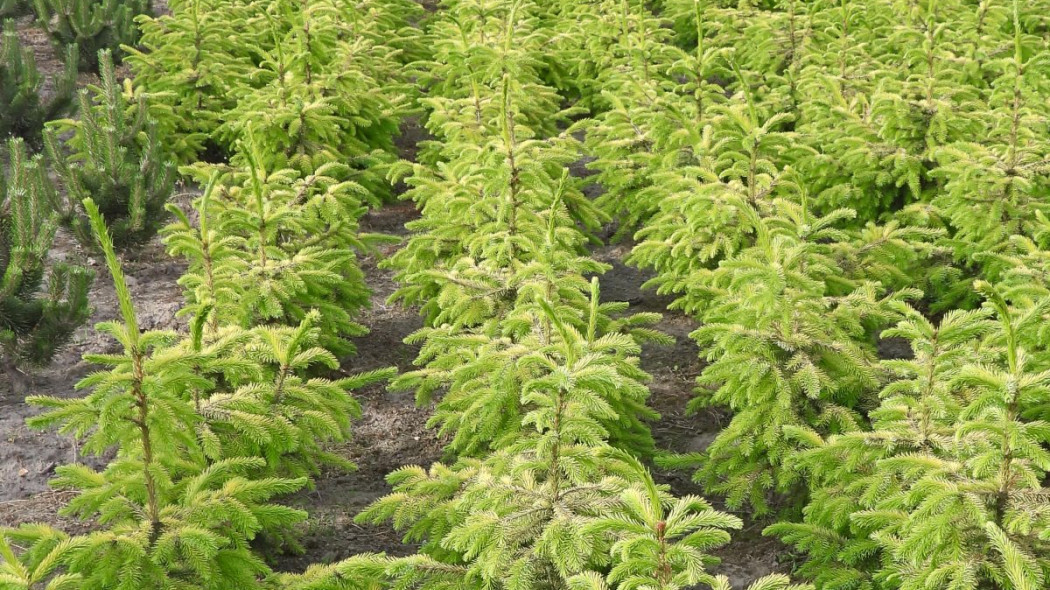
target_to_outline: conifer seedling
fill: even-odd
[[[76,80],[76,46],[66,47],[64,69],[57,75],[49,97],[42,96],[44,77],[38,69],[32,51],[22,45],[13,21],[4,21],[2,41],[0,41],[0,139],[10,136],[21,137],[31,146],[39,149],[42,139],[42,133],[45,122],[65,114],[74,107]]]
[[[175,167],[170,154],[161,143],[156,132],[156,123],[150,118],[144,95],[138,95],[132,102],[125,94],[126,88],[118,82],[110,52],[100,51],[101,83],[82,90],[79,95],[79,118],[51,121],[45,133],[45,146],[61,183],[64,197],[60,207],[63,221],[86,248],[97,249],[82,201],[91,197],[108,220],[115,247],[124,249],[141,244],[151,239],[165,222],[165,205],[173,189],[175,177]],[[68,140],[60,142],[60,136],[70,131]]]
[[[58,216],[52,207],[55,196],[42,156],[29,157],[23,141],[13,139],[8,142],[8,173],[0,173],[0,344],[3,366],[16,394],[26,393],[28,380],[22,369],[29,366],[46,365],[90,315],[88,292],[94,277],[92,272],[74,264],[55,261],[49,257],[58,225]]]

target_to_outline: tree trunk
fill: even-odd
[[[10,382],[11,390],[15,397],[23,397],[29,392],[31,385],[31,381],[28,375],[20,370],[14,360],[8,355],[4,354],[2,360],[2,367]]]

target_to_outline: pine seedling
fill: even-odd
[[[58,350],[68,342],[74,331],[86,321],[91,311],[88,301],[88,291],[93,280],[93,273],[79,266],[51,260],[49,255],[58,225],[57,216],[52,208],[56,193],[40,156],[29,158],[22,140],[12,140],[8,143],[9,173],[0,175],[0,312],[0,345],[4,369],[16,394],[24,394],[29,385],[22,367],[47,365]]]
[[[808,447],[801,464],[813,473],[817,490],[804,525],[777,525],[770,528],[812,555],[804,570],[825,587],[890,587],[899,588],[946,587],[970,590],[987,587],[1015,590],[1040,587],[1044,582],[1050,509],[1041,486],[1050,462],[1045,446],[1050,430],[1040,416],[1050,390],[1047,372],[1038,370],[1022,346],[1025,333],[1037,327],[1048,301],[1026,310],[1012,309],[994,287],[982,282],[975,286],[989,301],[983,313],[949,313],[936,331],[928,321],[915,315],[892,332],[913,338],[918,354],[915,361],[892,362],[903,379],[888,385],[886,399],[875,413],[871,433],[859,432],[822,441],[808,433],[798,436]],[[851,569],[841,568],[844,559]]]
[[[352,5],[346,4],[341,5],[343,19],[349,26],[345,34],[345,38],[367,38],[373,47],[386,46],[394,49],[386,55],[403,64],[412,63],[429,57],[431,49],[419,24],[425,21],[427,14],[425,7],[412,0],[363,0]],[[375,64],[380,68],[386,62],[381,60]]]
[[[543,243],[550,219],[560,226],[556,238],[563,250],[579,250],[605,218],[582,194],[565,168],[578,157],[577,142],[565,134],[545,140],[535,138],[534,131],[523,124],[518,104],[527,100],[516,82],[505,75],[496,109],[498,116],[491,126],[476,127],[478,145],[457,133],[441,146],[448,160],[433,168],[422,165],[413,166],[413,175],[405,181],[412,187],[404,196],[415,200],[424,216],[405,225],[414,232],[407,244],[384,264],[398,270],[397,278],[403,285],[391,298],[420,305],[429,325],[439,321],[459,325],[464,318],[443,318],[443,308],[456,300],[438,295],[446,284],[456,282],[460,274],[487,274],[505,300],[512,301],[515,293],[503,288],[506,278],[497,275],[534,259],[538,252],[531,246]],[[476,323],[487,318],[482,314],[467,320]]]
[[[566,56],[556,56],[562,59],[568,58],[573,69],[578,70],[577,84],[587,85],[580,89],[586,104],[599,111],[609,106],[608,98],[612,96],[653,96],[670,87],[661,84],[668,79],[669,66],[679,53],[669,42],[672,33],[661,26],[661,22],[644,3],[611,1],[594,4],[565,6],[566,13],[558,16],[561,27],[574,27],[576,32],[560,31],[557,37],[576,43],[581,48]]]
[[[657,486],[646,468],[633,458],[625,455],[624,462],[634,465],[639,481],[622,492],[617,518],[597,518],[586,525],[588,529],[614,535],[616,541],[610,549],[612,567],[597,588],[652,588],[656,590],[678,590],[702,585],[717,588],[727,586],[727,580],[708,573],[707,569],[718,562],[708,552],[730,542],[729,530],[740,529],[742,524],[736,517],[716,511],[707,501],[697,496],[671,497]],[[576,584],[598,577],[593,573],[581,575],[570,581],[570,588],[584,588]]]
[[[957,454],[948,462],[915,465],[906,457],[901,457],[898,468],[920,472],[903,511],[907,516],[886,522],[894,533],[876,536],[896,558],[879,577],[917,586],[942,579],[968,590],[994,584],[1008,590],[1036,588],[1044,584],[1046,572],[1050,571],[1050,506],[1042,486],[1050,461],[1046,446],[1050,439],[1050,428],[1035,409],[1046,407],[1050,391],[1050,374],[1037,368],[1022,345],[1022,335],[1039,324],[1050,302],[1044,301],[1030,310],[1012,310],[997,290],[989,283],[979,282],[974,286],[986,299],[1000,326],[992,341],[998,362],[972,363],[962,369],[955,381],[959,386],[974,388],[956,426]],[[934,541],[937,530],[958,531]]]
[[[100,453],[113,446],[123,449],[129,460],[140,462],[148,515],[153,529],[159,534],[161,498],[158,494],[158,479],[171,480],[186,456],[178,448],[192,438],[194,415],[192,406],[180,399],[178,388],[191,386],[196,380],[189,370],[188,359],[162,352],[176,341],[175,333],[156,331],[141,333],[129,291],[100,212],[92,200],[83,204],[107,261],[117,292],[122,322],[103,322],[97,328],[113,336],[123,347],[125,353],[118,355],[89,355],[87,359],[110,367],[110,371],[95,373],[79,383],[78,388],[93,388],[89,396],[75,400],[39,396],[28,399],[32,403],[47,407],[51,410],[33,419],[30,424],[39,427],[60,425],[62,431],[84,440],[84,451]]]
[[[34,147],[40,147],[44,123],[66,113],[72,108],[76,84],[76,46],[67,47],[65,67],[55,80],[53,92],[46,101],[41,95],[43,78],[36,65],[32,52],[22,46],[13,21],[4,21],[3,37],[0,43],[0,138],[11,136],[20,137]]]
[[[164,208],[174,186],[175,168],[169,155],[159,142],[155,124],[149,116],[143,95],[130,104],[117,80],[110,52],[104,50],[100,55],[101,83],[79,92],[80,116],[77,120],[51,121],[45,134],[45,146],[64,190],[63,220],[85,246],[94,245],[89,220],[81,205],[84,198],[93,198],[110,223],[115,246],[124,249],[144,243],[153,237],[165,221]],[[59,135],[71,131],[68,141],[60,142]]]
[[[27,13],[31,12],[33,8],[33,4],[32,0],[0,0],[0,19],[6,19],[20,16]]]
[[[1002,279],[995,286],[1015,308],[1022,310],[1033,309],[1050,296],[1050,250],[1046,246],[1050,230],[1050,221],[1040,212],[1036,210],[1032,226],[1032,237],[1017,235],[1011,236],[1008,248],[999,254],[990,254],[986,257],[982,257],[984,263],[1002,268]],[[1022,342],[1026,349],[1031,351],[1038,366],[1045,366],[1047,343],[1050,342],[1050,335],[1045,324],[1032,328],[1022,335]]]
[[[736,517],[715,510],[705,499],[695,496],[672,497],[657,486],[646,468],[633,457],[621,455],[625,463],[632,466],[637,475],[633,485],[624,490],[612,518],[595,518],[585,527],[612,535],[615,541],[610,550],[611,566],[606,574],[590,571],[574,576],[567,581],[569,590],[608,590],[621,589],[684,590],[688,588],[709,588],[713,590],[731,590],[727,576],[709,574],[708,569],[720,561],[708,553],[730,542],[729,530],[741,528],[742,524]],[[775,574],[758,579],[749,586],[749,590],[813,590],[808,586],[791,584],[787,576]]]
[[[190,0],[170,3],[170,15],[138,18],[143,33],[142,48],[125,47],[138,84],[148,93],[161,136],[172,143],[181,162],[190,163],[201,150],[210,162],[236,155],[235,143],[250,126],[266,141],[275,165],[315,168],[335,154],[359,170],[355,177],[370,177],[370,182],[387,191],[380,171],[367,169],[388,160],[400,118],[409,108],[407,98],[414,94],[402,65],[425,54],[418,29],[410,25],[421,16],[421,6],[406,0],[390,2],[306,2],[290,0],[233,4],[211,0]]]
[[[124,55],[121,45],[135,45],[138,39],[138,30],[134,19],[138,14],[151,14],[152,6],[149,0],[32,0],[38,21],[51,38],[56,48],[61,49],[75,44],[78,49],[78,66],[81,70],[102,72],[103,65],[99,52],[104,50],[112,53],[113,60],[119,64]]]
[[[104,588],[179,587],[197,590],[222,590],[232,588],[261,589],[269,587],[265,581],[272,572],[251,549],[250,542],[266,531],[286,529],[305,519],[305,513],[269,501],[274,497],[292,493],[303,487],[304,481],[272,478],[255,478],[251,474],[265,467],[262,458],[244,459],[227,459],[205,466],[197,466],[161,489],[164,499],[159,509],[160,526],[156,528],[144,517],[141,499],[122,491],[142,484],[131,477],[122,482],[96,481],[119,479],[112,471],[132,471],[137,466],[120,461],[99,475],[86,469],[65,469],[54,484],[84,489],[80,498],[102,507],[97,517],[109,525],[79,540],[84,548],[67,557],[68,569],[84,579],[86,588]],[[126,505],[123,511],[118,509],[118,504]]]
[[[805,121],[798,131],[814,138],[814,152],[798,164],[812,180],[812,189],[817,203],[823,208],[846,207],[854,209],[861,220],[873,220],[886,211],[921,198],[927,176],[921,156],[900,148],[882,135],[877,121],[873,120],[869,99],[865,94],[847,93],[839,76],[825,74],[820,67],[814,66],[818,73],[807,73],[800,82],[801,91],[813,99],[804,101],[801,108]]]
[[[882,34],[884,42],[872,47],[875,68],[897,69],[903,76],[881,76],[872,89],[870,109],[883,137],[927,163],[932,150],[959,137],[966,137],[978,129],[974,120],[967,116],[976,105],[981,84],[970,80],[972,69],[967,67],[965,56],[973,28],[958,26],[958,18],[970,20],[975,13],[954,2],[933,2],[922,6],[914,5],[899,24]]]
[[[405,247],[383,264],[400,269],[398,275],[405,284],[391,297],[420,304],[429,325],[447,324],[455,328],[480,324],[501,314],[519,298],[519,291],[530,277],[540,278],[543,272],[569,277],[580,274],[604,272],[605,267],[581,255],[587,238],[573,218],[573,205],[581,206],[578,213],[597,216],[564,169],[554,168],[572,155],[555,142],[532,143],[535,152],[517,153],[513,161],[517,175],[505,167],[506,155],[497,156],[492,164],[501,174],[484,190],[487,196],[483,201],[469,201],[466,194],[444,195],[433,191],[443,185],[423,185],[420,197],[432,194],[438,198],[426,206],[424,218],[409,223],[417,233],[411,237]],[[440,205],[443,197],[451,197],[447,209],[432,208]],[[542,257],[551,266],[540,270],[535,266]]]
[[[619,222],[617,237],[630,235],[659,211],[659,203],[666,197],[668,180],[659,177],[663,171],[675,171],[696,165],[706,154],[704,137],[710,106],[724,101],[724,90],[708,80],[719,71],[723,61],[717,51],[701,45],[695,52],[684,52],[668,44],[665,38],[669,33],[641,7],[625,6],[625,12],[609,11],[610,17],[618,15],[610,25],[622,30],[614,47],[612,63],[606,63],[595,83],[605,109],[590,122],[580,122],[587,130],[584,149],[597,158],[587,167],[598,172],[594,177],[605,189],[595,203]]]
[[[558,133],[559,125],[569,116],[583,112],[580,108],[563,110],[557,91],[544,83],[544,65],[539,56],[544,54],[548,35],[539,21],[538,4],[531,2],[500,0],[451,1],[440,19],[431,26],[431,42],[434,48],[432,60],[419,63],[421,85],[430,89],[430,94],[419,101],[429,110],[425,126],[437,137],[443,139],[459,138],[460,142],[467,143],[485,128],[499,128],[506,115],[502,113],[504,78],[509,79],[516,124],[528,129],[531,136],[549,137]],[[425,145],[420,161],[429,163],[437,159]]]
[[[243,251],[243,242],[235,235],[222,234],[217,230],[213,219],[216,208],[213,204],[221,177],[220,171],[212,171],[204,186],[203,193],[193,205],[197,215],[196,224],[176,205],[168,203],[167,208],[176,220],[161,230],[167,250],[172,256],[184,258],[190,265],[177,282],[184,290],[185,303],[177,314],[197,318],[207,318],[206,332],[210,335],[218,334],[221,319],[227,324],[243,326],[250,322],[242,305],[243,283],[235,279],[247,273],[250,263]]]
[[[797,67],[806,55],[814,21],[840,2],[799,2],[795,0],[766,0],[744,3],[715,0],[667,0],[660,14],[675,33],[675,45],[687,51],[702,47],[712,47],[732,56],[737,65],[751,80],[750,89],[760,101],[782,111],[792,112],[794,104],[794,77],[797,73]],[[731,84],[733,76],[721,77],[714,78],[727,86]]]
[[[744,97],[729,104],[714,106],[710,110],[720,114],[712,121],[712,136],[719,139],[710,145],[711,156],[701,164],[673,177],[674,194],[659,202],[661,209],[637,235],[638,242],[627,261],[656,271],[656,276],[645,284],[657,288],[658,293],[685,293],[673,304],[689,313],[697,312],[702,301],[688,293],[692,273],[710,268],[720,261],[754,244],[761,218],[772,215],[771,204],[778,195],[801,201],[797,183],[791,182],[796,176],[782,165],[792,144],[793,134],[779,130],[789,119],[788,115],[778,114],[763,120],[751,97]],[[831,215],[834,222],[842,218],[842,211]]]
[[[929,171],[934,168],[934,148],[980,132],[975,118],[970,115],[978,103],[979,90],[969,83],[971,72],[964,59],[955,55],[968,39],[965,25],[949,27],[944,23],[962,23],[970,21],[965,11],[945,7],[959,3],[937,2],[915,7],[905,16],[897,15],[893,4],[878,2],[866,7],[838,2],[813,7],[812,46],[805,54],[798,78],[800,122],[797,129],[813,153],[797,164],[813,179],[812,191],[821,208],[848,206],[856,210],[858,221],[873,221],[886,212],[927,197],[937,186]]]
[[[632,456],[607,449],[602,456],[614,472],[591,490],[588,499],[594,501],[606,493],[614,496],[601,515],[585,518],[563,511],[540,533],[550,536],[537,542],[529,540],[521,547],[484,548],[478,556],[461,565],[449,553],[446,558],[424,553],[403,558],[391,558],[380,555],[360,555],[332,565],[313,566],[303,574],[282,576],[281,582],[293,590],[351,590],[357,588],[409,587],[430,590],[485,589],[496,583],[505,588],[549,588],[571,590],[614,590],[621,589],[684,590],[688,588],[732,589],[727,577],[706,571],[719,560],[707,553],[729,541],[728,530],[741,527],[738,518],[715,510],[705,500],[695,497],[674,498],[654,482],[646,469]],[[515,530],[524,524],[517,521],[543,522],[544,514],[537,518],[518,507],[529,505],[513,495],[511,514],[490,512],[465,516],[470,521],[477,521],[467,534],[481,534],[476,543],[507,543],[516,540],[497,530],[486,536],[495,519],[505,520]],[[601,539],[601,549],[609,548],[609,555],[594,554],[598,562],[579,573],[571,574],[556,562],[544,561],[547,545],[556,545],[563,556],[574,556],[573,540]],[[787,576],[774,574],[755,581],[748,590],[812,590],[811,586],[791,584]],[[559,508],[581,508],[584,499],[575,497],[578,488],[565,488],[557,503]],[[424,484],[426,475],[407,468],[399,479],[407,491],[414,484]],[[506,563],[501,557],[514,551],[527,555],[515,561],[513,571],[486,565],[482,562]],[[456,480],[448,467],[432,472],[436,486],[454,485]],[[558,520],[579,518],[581,533],[575,533]],[[471,482],[467,491],[479,492]],[[502,487],[505,481],[502,477],[494,485]],[[440,495],[435,488],[425,492]],[[623,485],[617,496],[614,488]],[[606,560],[610,565],[597,565]]]

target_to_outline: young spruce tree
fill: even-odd
[[[608,413],[607,386],[622,379],[615,374],[612,349],[595,349],[587,344],[587,337],[570,324],[573,313],[541,302],[542,322],[548,322],[556,337],[526,354],[522,361],[535,365],[537,371],[521,385],[522,434],[514,443],[481,459],[463,459],[452,465],[435,464],[430,470],[410,466],[389,475],[395,491],[360,515],[361,521],[391,520],[410,540],[423,543],[420,555],[390,561],[381,575],[394,579],[396,585],[433,589],[506,587],[516,589],[638,588],[674,589],[701,583],[724,589],[727,584],[704,571],[713,562],[705,552],[728,541],[727,529],[738,528],[741,522],[695,497],[674,499],[655,483],[633,455],[609,447],[603,422]],[[322,580],[321,588],[340,588],[337,568],[312,570],[304,577]],[[595,300],[587,317],[592,328],[598,320]]]
[[[353,320],[357,311],[369,303],[369,292],[358,265],[357,254],[367,251],[382,238],[359,233],[357,221],[367,208],[361,202],[369,195],[359,184],[338,180],[346,175],[346,165],[328,162],[308,175],[290,168],[274,168],[267,164],[266,151],[251,133],[241,146],[240,159],[245,162],[226,171],[206,166],[189,169],[207,188],[195,205],[199,222],[194,225],[184,213],[172,207],[177,221],[164,230],[169,251],[190,260],[190,268],[180,282],[185,288],[189,304],[183,313],[198,315],[203,305],[216,308],[208,327],[214,330],[220,321],[245,328],[271,323],[297,326],[313,309],[322,312],[317,325],[321,332],[320,344],[340,356],[354,350],[348,338],[364,333],[364,328]]]
[[[1024,348],[1025,334],[1037,328],[1050,302],[1045,299],[1029,309],[1014,309],[989,283],[979,282],[975,287],[987,300],[986,313],[948,314],[938,330],[923,318],[911,317],[894,332],[911,337],[918,351],[917,361],[894,363],[905,379],[890,386],[870,433],[860,432],[823,441],[809,433],[798,436],[809,448],[801,464],[813,473],[817,491],[804,525],[778,525],[770,529],[814,556],[806,568],[808,575],[828,582],[827,587],[857,587],[858,581],[875,588],[939,588],[1015,590],[1044,587],[1050,564],[1050,506],[1043,483],[1050,466],[1050,428],[1042,418],[1050,391],[1050,377]],[[840,559],[852,566],[842,570]],[[847,476],[848,465],[858,469]]]
[[[302,512],[266,502],[272,497],[298,490],[306,480],[251,476],[266,466],[261,457],[226,457],[210,462],[196,434],[202,418],[196,411],[189,391],[207,382],[194,372],[196,358],[192,350],[173,347],[178,335],[170,332],[140,331],[131,296],[98,207],[89,199],[84,206],[116,286],[121,320],[102,323],[99,327],[123,345],[121,353],[88,355],[86,359],[107,367],[83,379],[77,387],[91,389],[83,398],[33,397],[29,401],[47,409],[29,422],[35,427],[57,426],[61,432],[78,437],[85,451],[99,454],[115,448],[115,458],[100,472],[81,464],[59,466],[53,485],[79,492],[63,513],[97,520],[99,529],[64,545],[54,557],[56,579],[79,579],[84,589],[119,588],[180,588],[208,590],[258,587],[269,569],[250,551],[249,542],[262,531],[287,527],[305,517]],[[34,560],[43,551],[53,550],[55,534],[42,527],[20,529],[26,551],[18,559]]]
[[[223,113],[235,106],[237,97],[252,85],[250,78],[255,69],[249,48],[256,44],[246,14],[250,11],[247,6],[214,0],[191,0],[186,2],[170,2],[171,13],[155,17],[141,16],[138,22],[142,32],[141,47],[125,47],[126,61],[133,71],[135,84],[148,94],[151,113],[158,121],[158,134],[181,163],[191,164],[202,152],[210,162],[226,155],[212,135],[222,122]]]

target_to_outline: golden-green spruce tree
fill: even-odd
[[[353,558],[343,563],[312,568],[302,575],[287,578],[292,588],[341,589],[358,587],[365,575],[376,588],[410,587],[431,589],[504,587],[561,589],[650,587],[669,590],[699,584],[726,589],[726,581],[705,571],[714,561],[705,552],[728,541],[727,530],[741,525],[736,518],[716,511],[699,497],[672,498],[632,455],[607,446],[600,416],[608,411],[603,401],[601,381],[616,378],[601,358],[605,353],[586,346],[586,336],[564,320],[573,317],[545,304],[540,309],[557,336],[527,355],[540,371],[521,386],[524,407],[521,435],[513,445],[480,459],[462,459],[454,464],[403,468],[389,476],[395,492],[377,502],[358,518],[365,520],[389,520],[410,539],[423,543],[420,554],[404,558]],[[779,588],[787,586],[783,578],[763,580],[758,587]],[[574,379],[569,375],[582,369],[587,375]]]
[[[271,39],[261,50],[260,65],[251,76],[263,82],[241,92],[236,105],[222,115],[223,121],[215,135],[228,148],[250,131],[255,136],[267,164],[310,171],[331,160],[342,160],[353,174],[351,178],[378,195],[389,193],[383,166],[393,160],[396,149],[392,140],[398,135],[401,118],[410,111],[413,88],[404,75],[399,49],[388,43],[380,31],[369,30],[368,15],[350,3],[331,1],[313,2],[290,0],[263,5],[258,18]]]
[[[157,120],[158,134],[181,163],[191,163],[199,154],[210,161],[225,155],[213,135],[222,121],[222,114],[235,106],[237,97],[252,84],[250,77],[256,68],[249,49],[257,42],[248,23],[250,11],[245,5],[209,0],[191,0],[184,2],[169,2],[170,14],[138,17],[138,25],[142,32],[140,47],[125,46],[126,60],[134,74],[135,85],[147,93],[150,113]]]
[[[245,328],[268,323],[296,326],[313,310],[320,311],[321,344],[340,355],[354,350],[348,337],[364,334],[364,328],[353,320],[358,310],[369,303],[369,292],[358,265],[357,254],[367,252],[380,238],[359,232],[357,221],[366,209],[362,201],[370,196],[363,187],[345,179],[346,165],[327,162],[308,175],[293,169],[271,167],[258,140],[251,136],[241,145],[242,165],[190,169],[205,185],[205,192],[195,205],[197,224],[173,206],[176,221],[164,230],[168,250],[191,261],[189,270],[181,280],[188,302],[185,313],[196,315],[204,305],[216,308],[208,327],[217,328],[220,322]]]
[[[101,525],[93,533],[55,543],[59,536],[46,527],[32,525],[4,533],[5,539],[17,538],[22,551],[4,554],[5,566],[36,577],[42,555],[47,555],[44,577],[32,583],[56,583],[56,587],[107,588],[176,587],[210,589],[258,587],[268,570],[248,545],[260,531],[289,526],[306,516],[298,511],[269,503],[270,498],[297,490],[306,480],[251,476],[266,465],[261,457],[227,457],[209,462],[196,434],[202,418],[195,410],[189,391],[205,382],[194,370],[196,360],[191,350],[172,347],[178,336],[172,332],[140,331],[131,296],[97,205],[88,200],[84,205],[98,238],[118,294],[121,320],[102,323],[99,328],[114,337],[123,349],[117,354],[89,354],[86,359],[106,367],[82,380],[77,387],[91,389],[84,398],[32,397],[30,401],[46,409],[30,423],[36,427],[53,426],[78,438],[87,453],[101,453],[115,449],[115,457],[100,472],[78,463],[59,467],[53,485],[78,492],[63,513],[94,519]],[[33,570],[14,568],[12,560],[32,566]]]
[[[1050,433],[1044,418],[1048,387],[1047,374],[1025,348],[1026,333],[1036,328],[1048,302],[1025,309],[1014,308],[990,283],[979,283],[975,286],[988,300],[984,312],[953,312],[938,327],[920,317],[911,317],[892,332],[911,338],[917,355],[914,361],[895,361],[890,364],[902,379],[889,385],[870,432],[862,431],[824,440],[808,432],[797,435],[804,448],[801,464],[813,476],[816,492],[804,523],[776,525],[770,529],[812,556],[803,570],[828,588],[1036,588],[1046,584],[1049,517],[1044,480],[1050,461],[1045,445]]]

